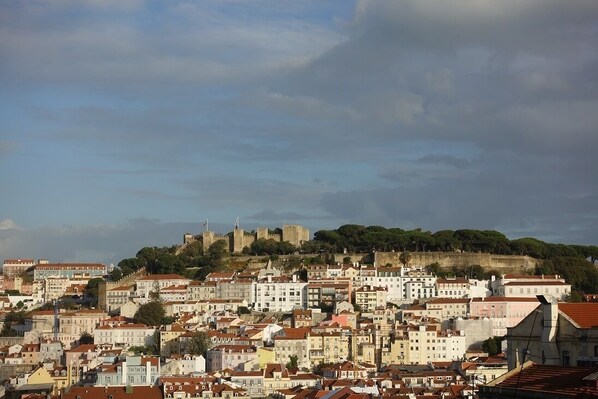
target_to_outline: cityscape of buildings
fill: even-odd
[[[598,367],[598,302],[568,303],[572,286],[560,276],[507,273],[482,280],[463,277],[437,277],[422,264],[361,264],[355,261],[330,264],[303,264],[295,270],[284,270],[267,261],[256,268],[212,272],[199,281],[176,274],[148,274],[143,268],[112,282],[106,277],[114,266],[82,263],[53,263],[43,259],[5,259],[0,286],[8,295],[0,297],[5,323],[0,342],[0,367],[6,398],[40,398],[48,395],[67,398],[123,397],[200,398],[345,398],[356,395],[362,398],[446,398],[499,397],[509,390],[513,373],[537,373],[537,367],[586,368]],[[160,303],[165,315],[160,325],[147,325],[136,319],[139,310],[150,303]],[[90,280],[98,280],[96,306],[83,306]],[[67,297],[76,305],[68,310],[60,306]],[[499,337],[493,354],[486,345]],[[22,316],[13,321],[15,312]],[[203,337],[204,347],[197,347]]]

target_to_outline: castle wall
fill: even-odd
[[[256,236],[258,240],[261,239],[268,239],[269,237],[269,235],[268,228],[261,227],[256,229]]]
[[[284,225],[282,235],[282,241],[287,241],[295,246],[299,247],[302,243],[310,240],[309,229],[299,225]]]
[[[500,255],[485,253],[465,253],[423,252],[410,252],[411,257],[410,266],[427,266],[433,263],[437,263],[442,267],[448,268],[454,266],[462,267],[474,265],[479,265],[485,268],[490,268],[503,269],[509,271],[526,271],[534,268],[540,261],[534,258],[528,256],[508,255]],[[385,265],[387,264],[398,265],[402,264],[399,260],[400,252],[376,252],[374,258],[377,265]]]
[[[299,248],[303,242],[309,241],[310,237],[308,228],[298,225],[284,225],[282,234],[270,233],[268,229],[263,227],[257,228],[255,233],[246,232],[242,229],[238,228],[234,229],[231,235],[217,235],[211,231],[204,231],[201,236],[202,244],[205,251],[212,244],[220,240],[225,241],[229,250],[233,253],[241,253],[244,248],[249,246],[259,239],[272,239],[279,242],[286,241]],[[186,245],[196,240],[198,237],[191,236],[190,234],[185,234],[183,238],[183,245]]]
[[[204,231],[202,234],[202,245],[204,252],[213,244],[218,241],[224,241],[229,249],[231,251],[232,244],[228,235],[217,235],[211,231]]]
[[[118,287],[130,285],[135,284],[136,281],[147,274],[145,268],[142,268],[132,273],[122,277],[122,278],[114,282],[104,280],[98,284],[98,308],[106,311],[107,305],[107,291]]]

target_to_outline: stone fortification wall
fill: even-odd
[[[459,253],[437,252],[411,252],[411,257],[410,266],[427,266],[433,263],[437,263],[442,267],[448,268],[454,266],[458,266],[462,267],[474,265],[479,265],[485,268],[493,268],[508,271],[524,271],[532,269],[541,261],[528,256],[508,255],[500,255],[485,253]],[[376,265],[384,265],[388,264],[397,265],[401,264],[399,260],[400,253],[396,252],[376,252],[374,258]]]
[[[98,308],[106,311],[106,299],[107,291],[118,287],[130,285],[134,284],[139,278],[144,277],[147,273],[144,267],[130,274],[123,277],[117,281],[113,282],[105,280],[99,283],[98,288]]]
[[[236,228],[230,235],[218,235],[211,231],[205,231],[199,236],[194,236],[188,233],[184,234],[183,239],[183,244],[176,253],[178,254],[187,245],[198,240],[201,240],[204,250],[214,243],[220,240],[226,242],[227,246],[232,253],[241,253],[243,248],[251,246],[252,243],[259,239],[272,239],[276,241],[287,241],[297,247],[310,239],[309,229],[299,225],[284,225],[281,234],[270,233],[268,228],[257,228],[256,232],[247,232],[240,228]]]

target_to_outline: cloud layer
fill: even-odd
[[[497,228],[514,237],[533,235],[549,241],[595,243],[598,208],[598,177],[593,166],[598,142],[598,58],[596,51],[598,5],[592,0],[459,1],[415,0],[304,2],[263,0],[250,3],[234,1],[116,2],[7,2],[0,4],[0,82],[4,89],[0,97],[0,168],[0,185],[11,188],[3,198],[2,217],[23,228],[4,228],[0,255],[28,257],[25,240],[44,232],[58,260],[95,256],[109,260],[153,242],[177,240],[184,231],[157,234],[149,231],[209,219],[227,224],[238,216],[256,224],[279,225],[288,219],[300,220],[314,230],[354,222],[435,230],[445,228]],[[64,224],[69,234],[90,230],[75,242],[87,255],[64,244]],[[160,220],[146,233],[127,220]],[[103,234],[119,239],[101,241]]]

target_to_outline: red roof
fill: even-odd
[[[4,262],[4,264],[29,264],[34,263],[34,259],[5,259]]]
[[[36,270],[51,269],[91,269],[105,269],[106,267],[105,265],[97,263],[57,263],[53,264],[42,264],[36,266]]]
[[[140,281],[147,280],[151,281],[160,280],[166,280],[177,279],[190,280],[178,274],[154,274],[152,275],[148,275],[143,277],[138,280]]]
[[[465,304],[469,303],[471,299],[469,298],[437,298],[431,300],[426,303],[429,304],[456,304],[458,303]]]
[[[504,284],[504,286],[534,286],[551,285],[549,286],[558,285],[571,285],[565,282],[559,281],[537,280],[539,281],[515,281],[509,282]]]
[[[490,297],[480,297],[472,298],[472,302],[539,302],[537,297],[508,297],[492,296]]]
[[[598,394],[598,390],[595,385],[592,387],[582,379],[598,371],[596,368],[565,367],[559,366],[546,366],[533,364],[525,368],[519,373],[514,373],[504,380],[490,386],[481,388],[482,392],[485,391],[495,392],[497,389],[501,389],[501,396],[508,397],[516,388],[520,391],[530,391],[538,393],[544,393],[559,394],[559,397],[572,397],[570,398],[582,397],[582,393],[588,395],[583,397],[594,397]]]
[[[125,387],[78,387],[72,386],[67,390],[63,391],[61,398],[66,399],[86,398],[103,399],[111,398],[114,399],[162,399],[162,392],[160,388],[156,386],[138,386],[130,387],[130,393],[127,393]]]
[[[558,309],[571,319],[582,328],[587,328],[598,327],[598,303],[586,302],[582,303],[558,303]]]

